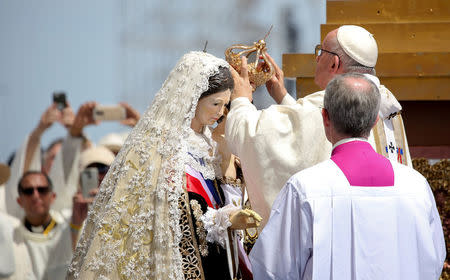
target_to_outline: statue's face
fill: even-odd
[[[231,90],[226,90],[221,92],[215,93],[200,99],[198,102],[195,115],[193,121],[193,122],[201,126],[212,125],[223,115],[226,104],[228,104],[230,100]]]

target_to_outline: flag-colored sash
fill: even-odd
[[[220,200],[219,195],[214,186],[214,181],[207,179],[206,181],[203,177],[202,174],[194,169],[190,165],[185,165],[186,179],[187,186],[186,187],[188,192],[193,192],[200,195],[204,198],[210,208],[211,207],[217,209],[219,205]]]

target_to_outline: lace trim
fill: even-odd
[[[207,232],[207,236],[206,239],[208,242],[220,244],[225,249],[226,240],[228,235],[227,229],[232,225],[229,218],[230,214],[240,209],[240,208],[230,204],[217,210],[209,207],[207,211],[201,218],[202,221]]]
[[[221,177],[220,161],[221,159],[218,153],[217,148],[217,144],[211,137],[211,132],[209,127],[205,127],[205,130],[203,134],[196,133],[191,128],[187,139],[187,145],[188,155],[186,158],[186,163],[193,168],[201,173],[205,179],[209,179],[213,180],[218,177]]]
[[[201,207],[197,200],[190,200],[190,205],[193,211],[193,214],[196,220],[196,232],[199,239],[200,244],[199,245],[199,250],[202,256],[204,257],[208,255],[208,247],[206,241],[206,232],[204,228],[203,223],[201,220],[201,217],[203,214]]]

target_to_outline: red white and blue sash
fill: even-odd
[[[186,178],[187,186],[186,187],[188,192],[193,192],[200,195],[204,198],[207,203],[209,207],[217,209],[219,206],[220,200],[219,195],[215,189],[213,181],[208,179],[204,179],[201,173],[194,169],[190,166],[186,164],[185,166]]]

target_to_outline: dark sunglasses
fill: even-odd
[[[37,186],[39,187],[25,188],[20,188],[19,192],[24,195],[29,196],[33,194],[36,189],[40,195],[42,195],[46,194],[50,192],[50,187],[48,186]]]

